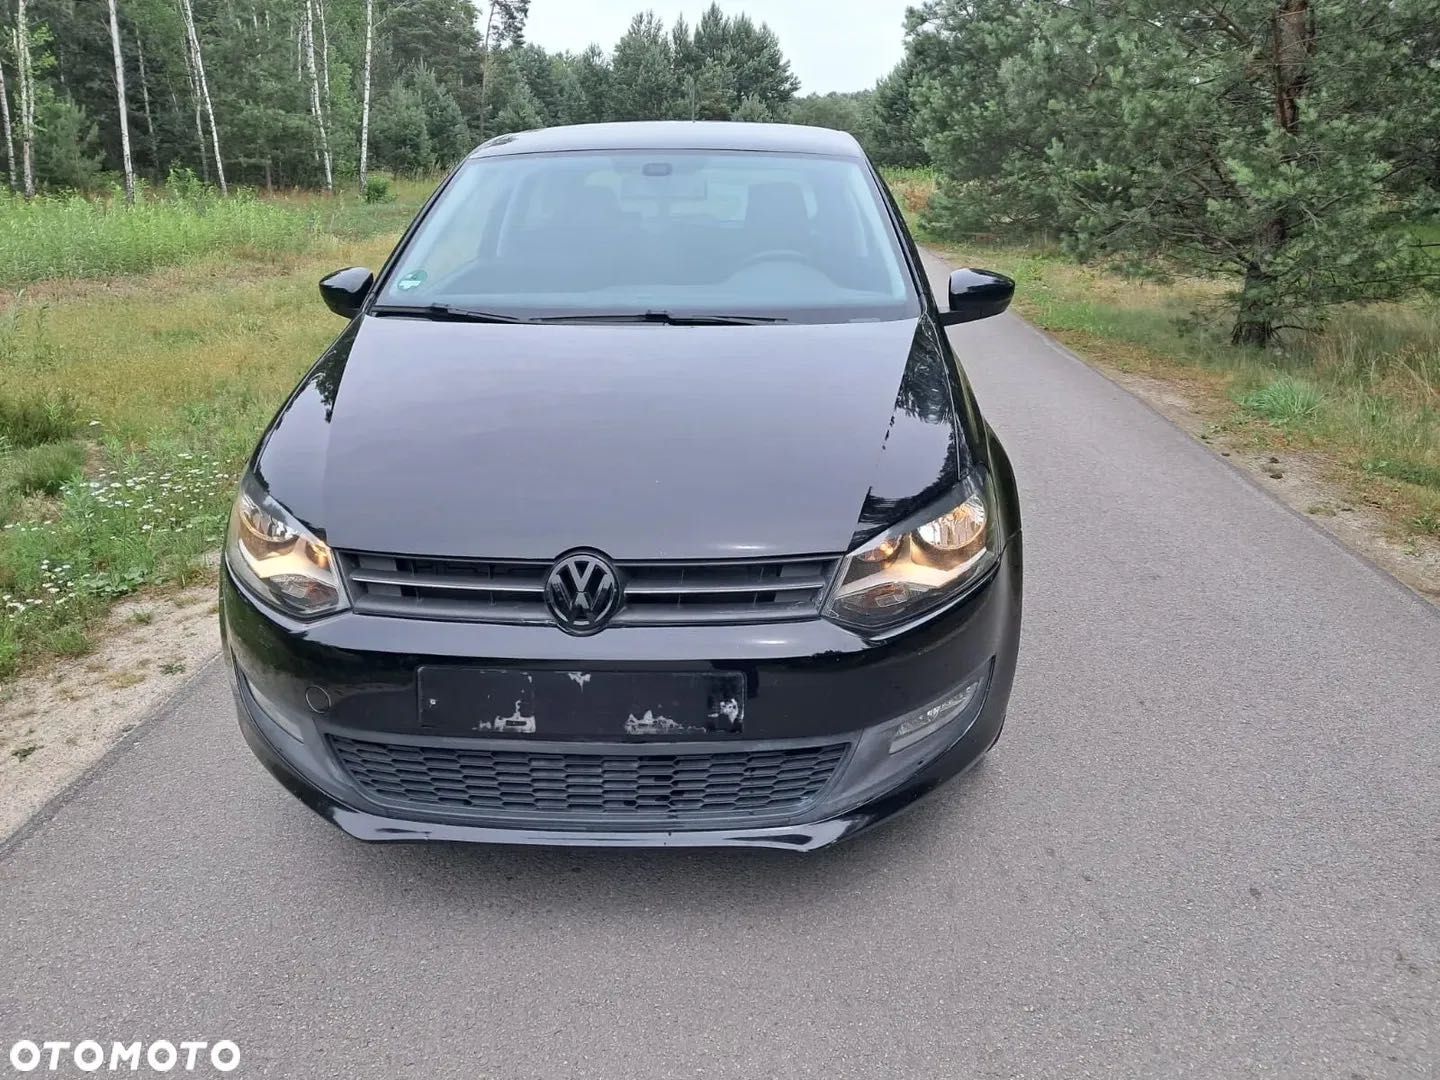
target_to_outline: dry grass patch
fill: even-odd
[[[134,444],[173,427],[186,410],[262,400],[273,407],[340,329],[340,322],[318,302],[317,279],[344,262],[378,265],[392,246],[388,238],[355,243],[320,255],[293,256],[266,264],[264,273],[227,273],[216,259],[183,270],[169,269],[143,289],[133,282],[119,289],[89,289],[68,300],[43,301],[29,296],[13,301],[0,324],[0,396],[17,396],[41,381],[50,392],[71,399],[84,421],[97,420],[106,434]]]

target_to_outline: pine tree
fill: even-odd
[[[909,56],[920,78],[918,126],[948,181],[938,216],[957,227],[957,207],[986,208],[997,227],[1059,227],[1073,251],[1088,257],[1154,257],[1188,270],[1225,275],[1233,281],[1230,335],[1236,345],[1269,346],[1285,328],[1317,328],[1331,304],[1392,298],[1440,282],[1440,270],[1405,226],[1425,200],[1403,182],[1417,171],[1413,158],[1396,158],[1396,148],[1420,143],[1440,118],[1436,75],[1417,47],[1440,17],[1440,0],[1393,0],[1358,5],[1350,0],[1249,0],[1199,7],[1184,0],[1083,0],[1043,6],[1018,0],[933,0],[916,14]]]
[[[908,60],[902,62],[888,75],[879,80],[868,100],[861,138],[872,159],[879,165],[907,167],[926,164],[928,156],[915,130],[915,109],[912,93],[915,78],[912,64]]]
[[[527,85],[521,82],[510,95],[505,107],[500,111],[495,120],[493,133],[497,135],[520,131],[532,130],[543,125],[540,103]]]
[[[598,46],[591,45],[570,63],[584,99],[584,113],[576,116],[571,122],[602,122],[613,118],[611,85],[613,74],[608,58]]]
[[[405,81],[414,94],[424,114],[429,148],[434,164],[448,168],[472,148],[472,140],[462,112],[454,97],[430,70],[422,67],[412,72]]]
[[[735,121],[756,122],[769,122],[772,118],[769,109],[759,97],[754,95],[750,95],[745,97],[732,114],[731,119]]]
[[[399,173],[415,174],[433,168],[435,159],[430,144],[425,111],[417,93],[405,84],[396,82],[377,100],[373,124],[373,137],[376,160]]]
[[[677,75],[674,69],[671,43],[660,21],[650,12],[634,16],[629,28],[615,48],[611,72],[609,106],[610,117],[616,120],[643,120],[671,118],[682,112]]]
[[[478,133],[482,142],[485,137],[485,116],[487,96],[492,74],[492,61],[499,52],[507,46],[517,47],[523,44],[524,25],[528,16],[529,0],[489,0],[482,45],[480,98],[479,102]]]

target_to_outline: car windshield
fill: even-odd
[[[458,171],[415,230],[382,288],[376,308],[471,310],[522,318],[683,320],[713,317],[813,323],[911,318],[919,311],[895,234],[869,171],[857,160],[800,154],[696,151],[587,152],[501,156],[471,160]]]

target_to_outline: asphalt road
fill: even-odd
[[[14,1039],[233,1039],[242,1050],[241,1077],[427,1078],[936,1077],[1433,1077],[1440,1073],[1440,619],[1432,609],[1353,556],[1140,403],[1010,316],[954,331],[984,408],[1015,460],[1026,508],[1027,608],[1021,663],[1004,740],[983,766],[892,826],[820,855],[362,846],[335,832],[273,784],[240,743],[221,672],[214,665],[0,861],[0,1056]]]

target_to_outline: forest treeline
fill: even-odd
[[[528,0],[5,0],[0,8],[0,102],[6,117],[4,153],[13,187],[87,189],[126,172],[126,157],[138,175],[160,181],[173,169],[188,169],[211,183],[329,187],[375,166],[407,174],[448,167],[485,137],[547,125],[652,118],[777,120],[841,127],[863,135],[878,161],[908,165],[924,158],[918,143],[895,138],[894,114],[908,107],[908,93],[897,78],[857,93],[797,96],[799,85],[774,31],[744,15],[710,7],[695,24],[665,24],[649,11],[637,14],[619,41],[573,53],[550,52],[525,37]]]

